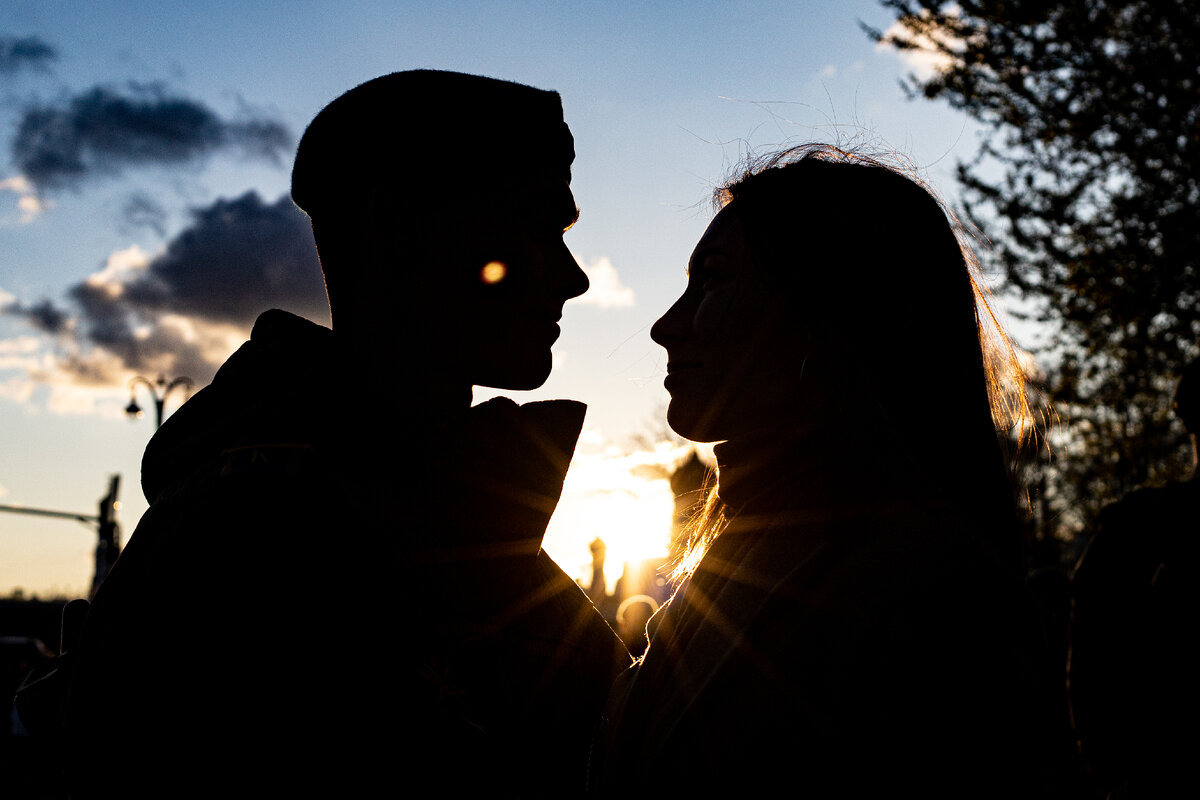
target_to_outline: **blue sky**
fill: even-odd
[[[284,214],[293,142],[322,105],[363,80],[405,68],[441,68],[490,75],[559,91],[577,143],[573,185],[583,215],[566,242],[593,278],[593,291],[567,308],[553,376],[544,388],[515,398],[571,397],[589,402],[586,433],[553,538],[566,561],[586,562],[590,537],[664,512],[664,485],[631,468],[675,453],[633,454],[630,438],[662,430],[664,353],[649,340],[649,327],[683,288],[685,260],[709,219],[708,193],[745,153],[811,140],[866,144],[901,152],[953,201],[952,169],[977,143],[975,124],[941,105],[906,100],[897,82],[913,66],[873,46],[858,22],[886,28],[889,14],[874,2],[537,3],[533,2],[66,2],[9,0],[0,7],[0,41],[38,40],[54,54],[0,73],[0,302],[10,311],[0,316],[0,503],[92,513],[110,474],[122,474],[122,525],[127,538],[146,506],[137,483],[140,457],[154,422],[125,419],[129,377],[162,369],[203,380],[246,334],[255,309],[279,305],[319,318],[322,298],[297,281],[288,292],[262,297],[246,274],[272,265],[243,266],[233,255],[210,275],[181,255],[180,236],[213,216],[246,209],[273,218]],[[28,154],[56,130],[52,124],[107,98],[160,106],[171,103],[207,115],[209,137],[181,150],[139,151],[117,133],[78,145],[76,171],[56,171]],[[0,595],[20,586],[28,592],[82,592],[90,577],[93,534],[80,523],[0,513]],[[134,286],[171,296],[158,311],[107,302]],[[439,153],[435,124],[425,158],[489,158],[487,127],[481,122],[476,153]],[[622,497],[622,519],[594,511]],[[388,400],[363,396],[364,417]]]

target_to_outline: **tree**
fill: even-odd
[[[986,130],[976,157],[957,166],[964,216],[995,244],[980,258],[1001,275],[1001,292],[1016,298],[1048,335],[1032,347],[1045,369],[1049,396],[1062,421],[1046,490],[1058,525],[1084,528],[1102,506],[1139,486],[1181,477],[1191,465],[1183,430],[1171,413],[1170,398],[1180,369],[1200,352],[1200,81],[1194,49],[1200,38],[1200,15],[1189,0],[995,0],[943,3],[936,0],[881,0],[898,22],[886,32],[865,28],[876,41],[907,51],[924,50],[940,64],[932,76],[909,75],[903,86],[911,96],[945,101],[983,123]]]

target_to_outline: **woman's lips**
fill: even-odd
[[[667,366],[668,373],[664,379],[664,388],[673,394],[675,390],[682,390],[686,384],[690,383],[686,376],[700,367],[702,362],[696,361],[670,361]]]
[[[667,370],[668,374],[671,374],[682,371],[697,368],[701,366],[701,362],[697,361],[669,361],[667,365]]]

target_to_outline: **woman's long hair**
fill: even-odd
[[[997,436],[997,428],[1023,430],[1029,417],[1023,374],[1012,345],[989,305],[969,240],[956,218],[915,174],[896,160],[867,156],[826,145],[803,145],[747,163],[715,193],[716,205],[736,211],[758,267],[799,323],[807,327],[814,350],[825,358],[823,375],[855,404],[855,425],[881,439],[922,477],[931,495],[977,527],[1002,558],[1018,566],[1020,543],[1014,499]],[[724,524],[725,512],[712,492],[689,526],[673,577],[682,578],[693,571],[705,549]]]

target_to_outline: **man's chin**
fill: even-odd
[[[551,371],[549,362],[544,366],[540,365],[517,368],[510,368],[483,375],[472,383],[479,386],[509,391],[528,391],[537,389],[544,385],[549,376]]]

